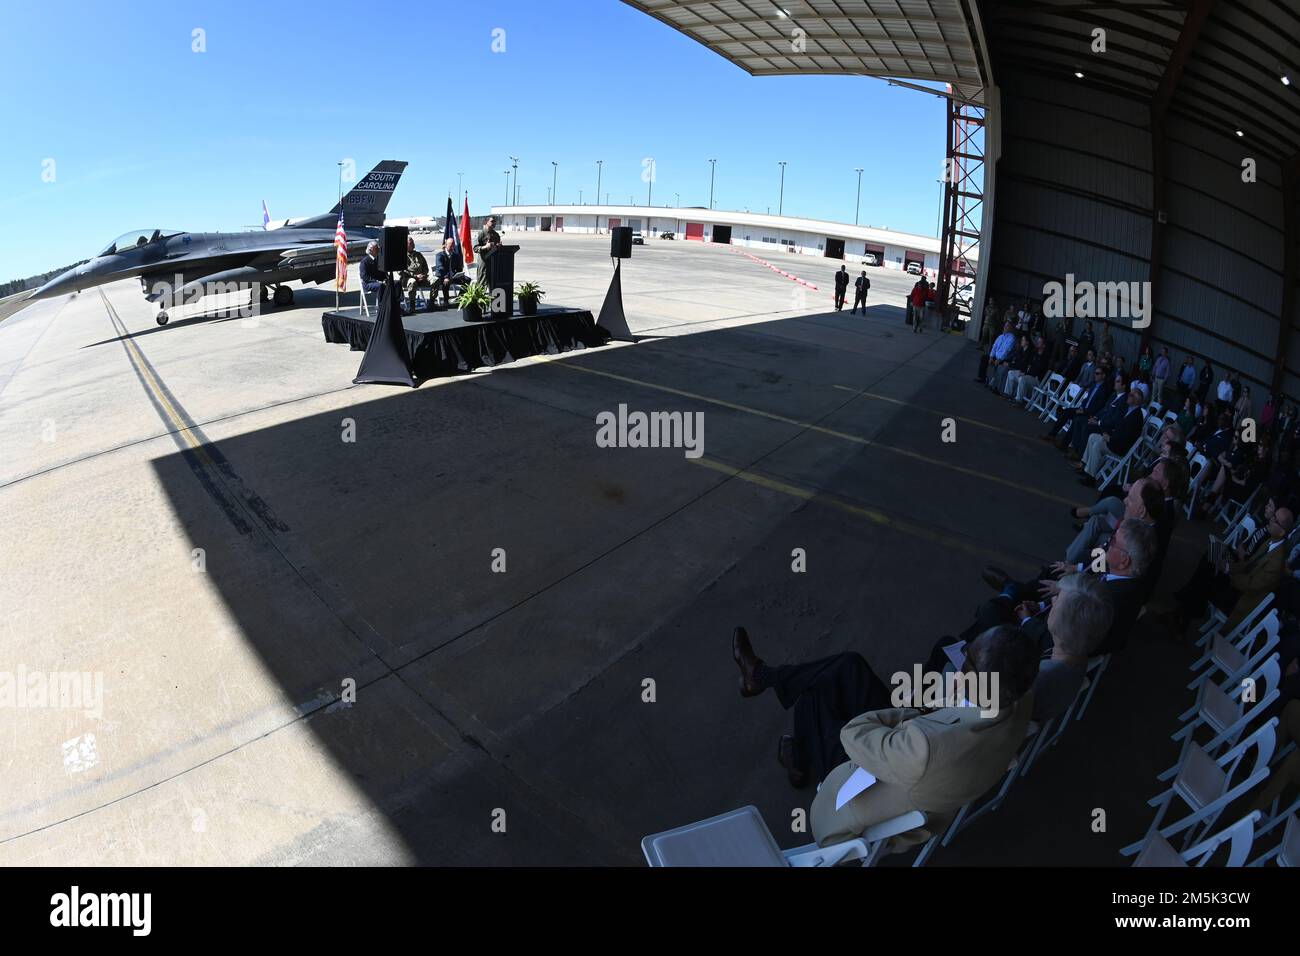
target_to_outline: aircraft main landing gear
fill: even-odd
[[[169,320],[169,314],[164,310],[160,310],[156,318],[157,324],[160,326],[165,326]]]
[[[288,306],[293,304],[294,298],[293,291],[285,286],[276,286],[274,294],[274,304],[278,306]]]

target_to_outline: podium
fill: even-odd
[[[480,253],[481,265],[479,277],[487,288],[493,305],[488,315],[494,320],[507,319],[513,316],[514,255],[519,250],[519,245],[502,245],[489,254]],[[501,306],[497,308],[498,296],[499,289]]]

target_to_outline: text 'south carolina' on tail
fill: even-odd
[[[333,227],[337,222],[340,210],[343,211],[345,229],[376,228],[383,226],[387,207],[402,174],[408,164],[404,161],[385,160],[379,163],[347,192],[340,203],[335,205],[328,214],[293,223],[293,228],[316,228]]]

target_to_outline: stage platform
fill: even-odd
[[[582,348],[602,346],[609,341],[609,333],[597,325],[590,311],[557,307],[539,307],[537,316],[518,316],[498,321],[465,322],[458,309],[410,314],[402,318],[415,376],[420,380],[465,373],[479,368],[507,363],[535,354],[556,354]],[[377,312],[372,309],[369,316],[362,315],[358,307],[323,312],[321,323],[326,342],[349,345],[355,352],[367,348]]]

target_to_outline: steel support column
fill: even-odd
[[[982,224],[985,151],[984,133],[985,121],[984,107],[949,97],[944,186],[944,192],[937,297],[954,320],[970,321],[970,308],[958,301],[957,294],[963,286],[974,284],[979,256]]]

